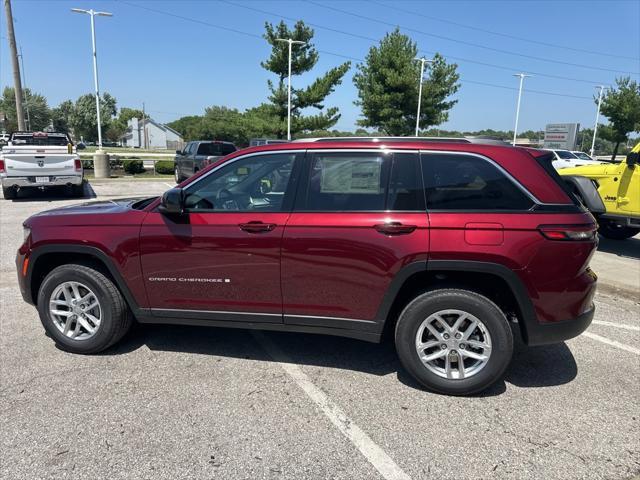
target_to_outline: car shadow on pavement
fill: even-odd
[[[276,332],[262,332],[292,363],[307,366],[314,366],[356,371],[378,376],[397,374],[398,380],[411,388],[424,389],[403,368],[398,359],[393,342],[389,339],[377,344],[346,338],[311,334]],[[116,355],[129,353],[145,346],[152,351],[178,352],[271,362],[275,361],[265,350],[250,330],[207,327],[194,327],[163,325],[137,325],[119,345],[106,351],[104,355]],[[577,375],[577,366],[572,353],[565,343],[531,348],[521,345],[516,348],[511,365],[504,379],[477,396],[483,397],[499,395],[506,391],[506,382],[522,388],[555,386],[571,382]]]
[[[637,259],[640,259],[640,238],[636,237],[624,240],[616,240],[608,239],[600,235],[600,239],[598,247],[598,251],[607,252],[622,257]]]
[[[83,196],[71,196],[66,189],[66,187],[55,187],[42,190],[35,188],[31,188],[18,191],[17,198],[11,200],[15,203],[40,202],[45,201],[50,202],[75,200],[80,201],[84,199],[96,198],[97,195],[88,181],[85,181],[83,185]]]

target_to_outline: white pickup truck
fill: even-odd
[[[81,196],[83,192],[83,172],[82,163],[68,135],[64,133],[32,132],[13,132],[10,137],[8,143],[0,152],[0,181],[5,199],[15,199],[19,189],[34,188],[47,188],[64,186],[72,196]]]

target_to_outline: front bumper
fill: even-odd
[[[585,331],[590,325],[593,319],[595,312],[595,307],[593,304],[590,309],[573,319],[557,322],[531,324],[527,325],[527,344],[530,346],[544,345],[558,343],[576,337]]]
[[[35,176],[13,177],[1,176],[0,181],[3,188],[49,187],[71,185],[81,185],[83,181],[83,175],[65,175],[63,176],[49,176],[49,181],[42,183],[36,183]]]
[[[636,228],[640,228],[640,217],[636,216],[628,216],[612,214],[605,214],[600,216],[601,219],[605,219],[626,227]]]

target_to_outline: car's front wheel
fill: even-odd
[[[40,318],[45,329],[61,349],[74,353],[88,354],[100,352],[120,340],[131,326],[132,317],[124,299],[114,283],[101,272],[88,266],[76,264],[65,264],[54,269],[46,276],[38,293],[37,305]]]
[[[176,164],[174,171],[174,179],[176,184],[178,184],[182,182],[182,179],[179,173],[179,169],[177,165]]]
[[[401,314],[396,326],[395,339],[397,351],[402,364],[419,383],[436,392],[452,395],[468,395],[484,390],[502,378],[511,360],[513,349],[513,334],[504,313],[488,298],[471,291],[454,289],[443,289],[424,293],[410,302]]]

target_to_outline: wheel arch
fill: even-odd
[[[58,244],[41,246],[34,250],[29,257],[29,263],[26,280],[27,296],[35,306],[39,289],[46,275],[58,266],[71,263],[78,263],[89,266],[98,270],[112,280],[125,299],[128,305],[134,312],[138,310],[138,305],[122,276],[107,254],[98,248],[84,245],[77,245]]]
[[[406,305],[419,294],[440,288],[459,288],[471,290],[484,295],[498,305],[508,317],[516,316],[523,342],[528,343],[529,325],[536,321],[535,310],[525,286],[515,272],[503,265],[489,262],[458,260],[430,260],[426,262],[416,262],[405,266],[393,280],[378,311],[377,319],[385,333],[392,331],[399,315]]]

